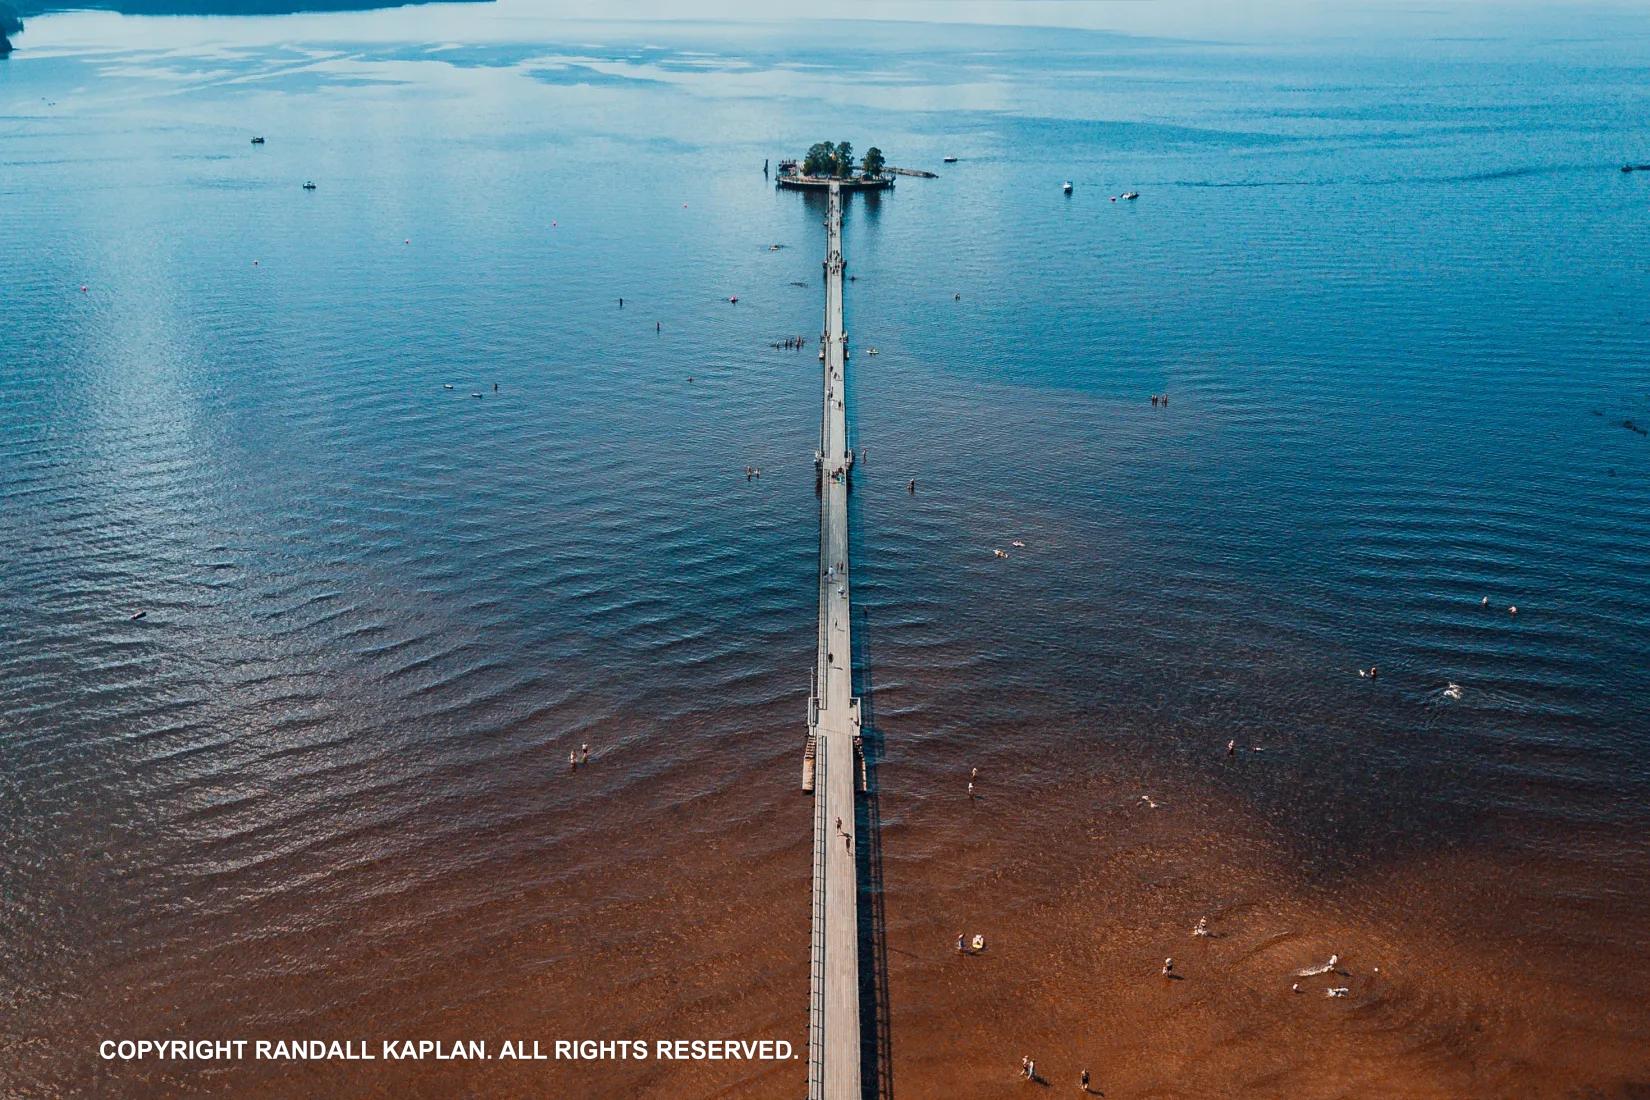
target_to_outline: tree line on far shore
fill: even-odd
[[[801,170],[804,175],[846,178],[855,173],[852,143],[844,141],[840,143],[824,142],[816,143],[810,147],[803,161]],[[884,156],[879,148],[872,146],[865,154],[858,167],[864,176],[873,177],[881,175],[887,165]]]

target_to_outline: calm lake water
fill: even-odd
[[[852,497],[863,688],[875,732],[874,947],[882,1028],[868,1061],[887,1094],[997,1096],[1029,1049],[1061,1088],[1088,1064],[1111,1095],[1618,1096],[1646,1087],[1643,914],[1650,894],[1650,176],[1617,169],[1650,158],[1650,16],[1590,9],[1398,14],[1383,22],[1208,35],[1185,23],[1134,32],[893,23],[560,21],[529,4],[235,20],[75,14],[33,18],[0,76],[0,932],[0,1092],[13,1095],[799,1095],[794,1065],[309,1066],[101,1062],[95,1043],[119,1037],[524,1038],[780,1037],[805,1045],[809,805],[796,791],[814,639],[816,358],[770,345],[820,330],[821,205],[773,188],[761,165],[832,138],[941,175],[848,204],[851,432],[865,452]],[[1291,973],[1338,951],[1347,999],[1290,995]],[[1219,928],[1171,989],[1154,976],[1201,914]],[[995,945],[965,973],[947,946],[964,925]]]

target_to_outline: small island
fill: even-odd
[[[791,159],[779,161],[777,187],[803,189],[826,189],[835,181],[845,190],[879,190],[893,187],[895,178],[886,171],[886,160],[880,149],[872,146],[856,167],[852,144],[845,141],[840,143],[822,142],[813,144],[801,162]]]

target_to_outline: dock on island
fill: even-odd
[[[843,192],[860,191],[877,191],[892,188],[895,182],[891,175],[859,176],[839,179],[821,176],[809,176],[798,173],[786,174],[782,173],[777,177],[776,184],[779,188],[817,191],[823,193],[831,192],[833,188]]]

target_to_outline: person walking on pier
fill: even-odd
[[[1021,1076],[1027,1080],[1031,1079],[1032,1068],[1032,1063],[1029,1056],[1022,1056]]]
[[[956,949],[959,954],[966,954],[965,937],[963,933],[958,933],[956,940]]]
[[[1090,1075],[1088,1070],[1085,1068],[1081,1070],[1079,1082],[1081,1090],[1085,1093],[1090,1092]]]

